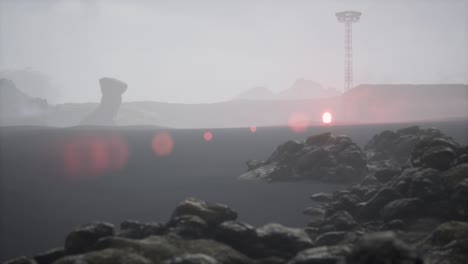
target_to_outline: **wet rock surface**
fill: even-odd
[[[336,135],[329,132],[309,137],[305,142],[293,141],[289,141],[277,147],[276,151],[265,161],[247,161],[248,171],[239,177],[240,179],[251,180],[278,181],[311,180],[318,180],[326,182],[351,182],[360,180],[364,175],[367,170],[365,153],[348,137],[343,135]]]
[[[363,166],[373,166],[377,155],[393,166],[378,175],[374,169],[364,169],[360,181],[330,194],[322,193],[312,194],[310,198],[316,204],[303,210],[304,216],[310,218],[309,226],[302,228],[290,228],[274,222],[256,227],[238,220],[238,213],[226,205],[208,202],[194,198],[188,198],[177,205],[169,220],[165,223],[144,223],[133,220],[123,221],[116,232],[112,224],[96,222],[78,227],[67,236],[64,247],[38,254],[32,258],[22,257],[5,263],[52,263],[56,264],[111,263],[162,263],[166,264],[185,263],[189,264],[238,263],[302,264],[319,263],[348,264],[377,264],[381,263],[424,264],[468,263],[468,163],[464,162],[466,150],[436,129],[422,130],[414,126],[400,131],[382,133],[373,138],[365,155],[370,160]],[[302,142],[289,142],[279,147],[269,161],[249,164],[254,171],[269,165],[279,170],[291,170],[303,155],[297,154],[312,145],[309,150],[322,152],[336,147],[342,151],[331,151],[338,155],[352,145],[350,140],[330,134],[322,134]],[[398,145],[399,140],[414,142],[413,149],[404,149],[408,155],[405,163],[387,151],[378,155],[383,150],[380,144],[386,146],[392,142]],[[329,142],[347,142],[342,145]],[[436,154],[436,159],[426,158]],[[350,152],[358,151],[352,146]],[[314,157],[310,162],[316,162]]]

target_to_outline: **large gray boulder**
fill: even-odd
[[[348,136],[340,135],[335,135],[331,133],[325,133],[309,137],[305,142],[289,141],[277,147],[276,151],[266,160],[258,162],[252,161],[247,161],[248,171],[239,177],[240,179],[249,180],[280,181],[309,180],[317,180],[326,182],[343,183],[356,182],[362,179],[367,171],[365,154]]]
[[[256,229],[259,238],[261,242],[268,250],[271,256],[275,256],[287,258],[290,258],[300,251],[313,246],[314,243],[303,229],[286,227],[280,224],[276,223],[271,223]]]
[[[457,150],[459,146],[453,139],[443,134],[440,130],[433,128],[422,129],[417,126],[412,126],[394,131],[392,130],[386,130],[376,135],[365,145],[364,150],[366,154],[370,171],[388,170],[393,171],[397,170],[403,166],[407,166],[411,165],[419,167],[421,166],[438,169],[446,169],[455,158]]]
[[[102,78],[99,80],[101,88],[102,96],[100,105],[91,113],[81,121],[81,125],[114,125],[114,119],[118,112],[122,101],[122,94],[127,90],[127,84],[121,81],[114,78]]]
[[[384,232],[382,233],[375,233],[366,235],[359,240],[351,254],[346,256],[346,264],[384,264],[388,263],[399,264],[423,264],[423,261],[412,248],[397,238],[393,232]]]
[[[114,227],[112,224],[104,222],[95,222],[80,226],[67,235],[65,242],[65,250],[66,254],[78,254],[86,252],[93,250],[96,243],[99,239],[112,236],[114,235]]]

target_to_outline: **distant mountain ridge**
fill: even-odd
[[[316,82],[310,80],[302,79],[297,79],[290,88],[277,93],[275,93],[269,89],[261,86],[252,88],[243,92],[234,98],[234,100],[292,100],[313,99],[324,98],[338,96],[341,94],[337,90],[330,88],[326,89],[322,87],[322,85]]]
[[[238,127],[261,126],[287,126],[293,113],[300,113],[308,118],[307,123],[312,124],[320,124],[322,113],[327,111],[333,114],[334,123],[379,123],[458,119],[468,120],[468,84],[430,84],[414,85],[364,84],[356,87],[339,96],[311,99],[289,100],[233,100],[224,102],[205,104],[181,104],[146,101],[140,102],[125,102],[125,95],[123,99],[123,103],[116,117],[116,124],[125,126],[154,125],[163,127],[184,128]],[[49,106],[46,118],[46,124],[52,126],[77,126],[82,118],[96,107],[97,103],[68,103],[53,106]]]

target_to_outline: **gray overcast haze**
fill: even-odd
[[[244,0],[126,1],[84,0],[80,1],[52,0],[0,0],[0,70],[31,68],[46,74],[60,87],[60,102],[75,102],[98,101],[100,97],[98,78],[105,76],[116,77],[128,83],[130,87],[123,97],[125,101],[149,100],[168,102],[197,103],[227,100],[253,86],[265,86],[274,91],[286,90],[297,78],[309,79],[342,90],[343,84],[344,26],[336,21],[335,11],[354,10],[363,12],[360,23],[353,24],[355,85],[363,83],[468,83],[468,1],[459,0],[439,1],[424,0],[368,1]]]

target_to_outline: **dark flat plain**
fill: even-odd
[[[210,129],[214,139],[208,143],[203,140],[203,133],[207,130],[166,130],[175,141],[173,153],[165,157],[156,156],[151,147],[152,137],[162,129],[149,127],[117,127],[113,128],[93,127],[57,128],[35,127],[1,127],[0,133],[0,260],[21,255],[32,255],[51,248],[62,246],[67,233],[78,225],[97,220],[107,221],[117,225],[125,219],[135,219],[143,221],[166,221],[177,204],[186,197],[194,197],[227,204],[239,213],[239,219],[257,226],[270,222],[278,222],[291,226],[305,226],[308,218],[301,213],[302,209],[313,204],[308,198],[312,193],[333,191],[343,186],[312,182],[272,183],[238,181],[237,177],[246,170],[245,161],[249,159],[266,159],[279,144],[291,139],[303,140],[310,135],[328,131],[351,136],[355,142],[362,146],[376,134],[386,129],[397,129],[413,124],[396,124],[324,126],[309,127],[304,133],[296,134],[285,127],[259,127],[256,133],[251,133],[248,128]],[[63,159],[61,150],[66,142],[86,135],[101,136],[118,135],[128,143],[129,156],[128,163],[120,170],[81,180],[72,180],[63,173]],[[463,145],[468,144],[468,122],[464,120],[455,121],[418,123],[422,128],[437,127]]]

